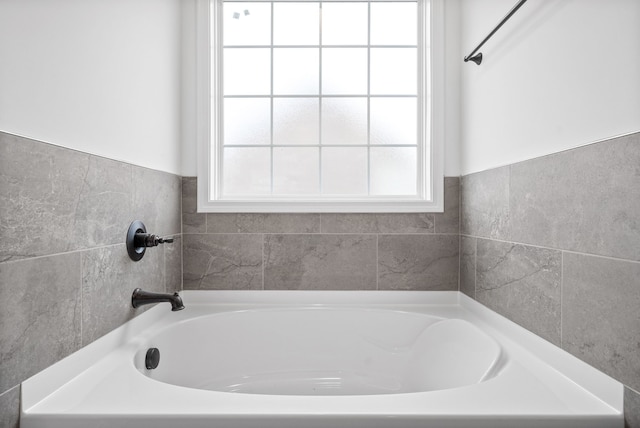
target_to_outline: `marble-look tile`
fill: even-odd
[[[79,349],[81,328],[80,259],[79,253],[66,254],[0,264],[0,344],[0,391],[5,391],[15,386],[29,377]]]
[[[164,248],[165,266],[165,275],[164,273],[165,280],[166,292],[172,293],[176,291],[180,291],[183,289],[182,284],[182,235],[173,235],[174,242],[170,244],[166,244],[162,247]]]
[[[132,188],[131,184],[132,172],[132,165],[95,156],[90,156],[87,168],[78,197],[73,217],[68,225],[71,233],[67,239],[71,239],[68,249],[82,249],[119,243],[123,241],[130,223],[132,202]]]
[[[182,177],[182,229],[183,233],[206,233],[206,220],[207,214],[197,212],[197,177]]]
[[[340,235],[301,234],[297,235],[265,235],[264,289],[279,289],[302,290],[306,289],[321,290],[368,290],[376,289],[376,237],[372,235]]]
[[[510,204],[512,240],[532,244],[592,254],[603,255],[640,261],[640,175],[638,167],[640,163],[640,133],[631,135],[511,165]]]
[[[625,386],[624,397],[625,428],[640,428],[640,394],[626,387]]]
[[[85,177],[88,171],[89,159],[88,155],[0,132],[0,262],[68,251],[74,247],[69,238]]]
[[[132,220],[141,220],[145,225],[148,232],[161,236],[181,233],[181,199],[182,181],[180,177],[172,174],[141,167],[134,166],[132,174],[133,180],[133,209]]]
[[[640,390],[640,299],[640,263],[569,253],[563,253],[563,320],[562,345],[564,349],[636,390]]]
[[[378,249],[379,290],[458,290],[459,254],[459,235],[380,235]]]
[[[5,428],[19,428],[20,398],[20,386],[14,388],[1,394],[0,395],[0,427]]]
[[[432,234],[434,231],[434,214],[426,213],[390,213],[338,214],[329,213],[321,215],[322,233],[400,233],[423,234]]]
[[[510,243],[478,239],[476,263],[476,299],[491,309],[508,318],[556,345],[560,345],[561,313],[561,276],[562,254],[558,251]]]
[[[136,309],[131,307],[131,295],[134,289],[139,287],[146,291],[159,292],[165,292],[164,269],[164,253],[162,248],[148,248],[143,258],[139,262],[134,262],[129,258],[124,244],[93,249],[82,252],[82,344],[85,346],[131,319],[136,315],[149,308],[149,306]]]
[[[476,250],[477,238],[461,236],[460,243],[460,291],[473,298],[476,298]]]
[[[0,238],[0,261],[14,260],[112,244],[122,241],[130,218],[132,198],[131,183],[131,165],[106,159],[0,132]]]
[[[226,289],[235,290],[262,289],[262,258],[263,234],[184,234],[183,239],[183,289],[221,290]]]
[[[461,233],[465,235],[471,235],[479,237],[509,240],[509,166],[472,174],[462,177],[461,182]]]
[[[460,177],[444,177],[444,213],[435,213],[434,218],[435,225],[434,229],[436,233],[459,233],[460,213]]]
[[[268,214],[260,213],[209,213],[207,216],[207,233],[316,233],[320,231],[320,214],[272,213]]]

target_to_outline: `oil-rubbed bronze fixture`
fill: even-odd
[[[160,244],[173,242],[173,238],[163,238],[156,235],[147,233],[145,225],[140,220],[135,220],[130,225],[127,233],[126,242],[127,250],[130,258],[135,261],[139,261],[143,257],[147,247],[152,247],[157,246]]]
[[[131,300],[132,306],[134,309],[144,305],[165,302],[170,302],[173,311],[178,311],[184,309],[184,304],[178,292],[174,292],[173,294],[165,293],[156,293],[144,291],[140,288],[136,288],[133,292]]]
[[[511,18],[516,12],[527,0],[519,0],[518,2],[507,14],[500,22],[485,38],[471,53],[464,58],[464,62],[472,61],[478,65],[482,64],[483,57],[483,53],[476,53],[502,26],[505,22]]]

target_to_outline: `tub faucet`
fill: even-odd
[[[171,311],[178,311],[184,309],[183,301],[177,292],[171,294],[155,293],[144,291],[140,288],[136,288],[133,292],[131,301],[133,308],[137,308],[143,305],[162,302],[170,302],[172,307]]]

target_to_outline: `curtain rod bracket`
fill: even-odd
[[[479,53],[471,57],[468,56],[464,58],[464,62],[472,61],[478,65],[479,65],[482,63],[483,55],[482,53]]]

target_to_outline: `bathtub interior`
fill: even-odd
[[[411,393],[455,388],[485,381],[498,373],[503,355],[497,342],[467,321],[399,311],[317,308],[309,307],[294,309],[276,309],[230,312],[198,318],[166,328],[147,341],[134,358],[134,364],[140,373],[160,382],[197,389],[236,393],[280,395],[365,395]],[[161,356],[157,369],[146,370],[144,357],[148,348],[158,348]]]
[[[341,426],[386,428],[391,417],[395,427],[447,426],[461,428],[519,427],[524,428],[622,428],[623,384],[457,292],[271,292],[183,291],[186,310],[172,313],[160,304],[24,382],[21,389],[21,428],[78,428],[107,425],[114,428],[199,428],[206,425],[230,428],[298,427],[321,428]],[[159,369],[148,371],[144,368],[144,352],[151,346],[161,349]]]

